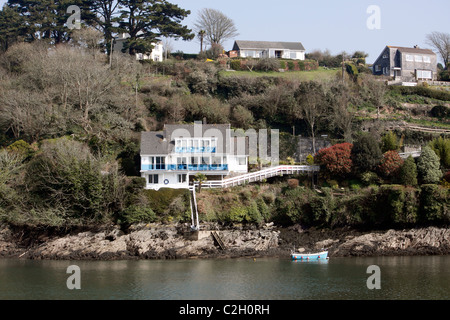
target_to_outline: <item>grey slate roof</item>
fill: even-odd
[[[234,45],[233,50],[238,50],[255,49],[259,50],[270,49],[284,49],[293,50],[304,51],[305,49],[301,42],[282,42],[260,41],[248,41],[236,40]]]
[[[435,55],[435,54],[432,50],[428,49],[416,48],[400,47],[396,46],[387,46],[390,48],[399,50],[401,52],[409,53],[424,54],[428,54]]]
[[[220,150],[225,151],[230,149],[229,145],[230,141],[226,138],[230,133],[231,128],[230,124],[201,124],[201,132],[195,132],[196,129],[194,125],[184,124],[179,125],[165,125],[163,131],[151,132],[141,132],[141,155],[159,155],[164,156],[172,153],[175,146],[175,139],[182,137],[218,137],[222,136],[222,139],[218,139],[217,149]],[[233,153],[237,155],[244,153],[244,154],[248,154],[248,149],[249,147],[248,142],[246,139],[245,151],[243,150],[237,151],[237,144],[234,142],[234,149]]]

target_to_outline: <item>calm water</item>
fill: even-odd
[[[450,256],[442,257],[390,257],[368,258],[333,258],[325,262],[293,262],[288,259],[268,259],[149,261],[88,262],[0,260],[0,300],[25,299],[29,300],[50,299],[68,299],[89,300],[93,299],[124,300],[301,300],[374,300],[379,299],[400,300],[448,300],[450,296]],[[81,271],[81,290],[67,290],[66,282],[69,276],[66,272],[69,265],[78,265]],[[381,290],[368,290],[366,283],[369,276],[367,268],[372,265],[380,266],[381,273]]]

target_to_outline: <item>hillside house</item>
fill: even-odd
[[[147,180],[146,189],[160,190],[160,188],[187,189],[197,173],[201,173],[207,176],[208,180],[222,180],[231,174],[244,174],[248,172],[248,145],[244,138],[244,143],[233,136],[232,131],[229,124],[208,125],[196,122],[192,125],[165,125],[162,131],[141,133],[141,176]]]
[[[431,49],[422,49],[417,46],[412,48],[392,46],[387,46],[380,55],[373,65],[373,75],[382,75],[390,77],[397,81],[404,82],[416,82],[420,80],[432,81],[437,79],[437,56]]]
[[[233,47],[232,51],[237,52],[237,56],[243,58],[275,58],[282,59],[305,60],[305,49],[301,42],[279,42],[257,41],[246,41],[236,40]]]
[[[164,53],[163,49],[163,45],[162,41],[157,43],[152,43],[153,47],[153,50],[149,53],[137,53],[136,56],[136,60],[150,60],[160,62],[164,61],[163,60]],[[121,33],[115,38],[113,50],[115,52],[122,52],[125,43],[130,36],[126,33]]]

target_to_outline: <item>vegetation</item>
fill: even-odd
[[[198,196],[201,219],[223,223],[253,223],[274,222],[282,224],[302,223],[313,226],[332,226],[392,225],[448,222],[448,196],[449,144],[447,135],[402,131],[362,133],[363,118],[373,123],[376,129],[382,127],[382,121],[394,117],[411,122],[433,123],[442,128],[448,125],[449,92],[426,86],[411,88],[389,87],[366,73],[365,52],[336,56],[311,54],[308,61],[266,59],[244,61],[235,59],[206,62],[203,55],[188,60],[184,53],[161,63],[137,62],[135,58],[117,52],[110,55],[108,44],[117,24],[132,35],[127,45],[130,52],[150,50],[149,43],[162,37],[172,36],[188,39],[194,36],[181,22],[190,12],[164,1],[139,1],[137,8],[129,1],[85,1],[90,10],[82,10],[83,29],[71,30],[57,19],[67,19],[61,1],[38,1],[41,16],[34,16],[30,1],[9,1],[0,14],[0,221],[12,224],[63,228],[117,224],[125,227],[134,223],[190,221],[189,193],[185,191],[164,190],[156,191],[144,190],[145,181],[139,177],[139,138],[142,131],[161,130],[165,123],[189,123],[204,119],[209,123],[231,123],[233,128],[254,129],[280,128],[280,157],[286,163],[295,164],[299,135],[311,137],[315,151],[306,160],[308,164],[319,164],[323,168],[317,186],[320,190],[311,190],[311,177],[298,177],[298,182],[287,184],[280,178],[273,178],[267,183],[220,191],[203,190]],[[405,143],[424,145],[423,154],[419,159],[400,159],[398,153]],[[423,102],[427,108],[421,115],[410,112],[404,102]],[[327,134],[333,146],[319,151],[316,137]],[[167,14],[167,21],[152,20],[159,9]],[[136,26],[132,20],[136,9],[144,12]],[[348,66],[346,75],[341,72],[343,59]],[[206,177],[199,176],[195,178],[201,184]],[[227,71],[227,63],[238,72]]]

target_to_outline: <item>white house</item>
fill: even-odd
[[[305,60],[305,49],[301,42],[279,42],[257,41],[246,41],[236,40],[233,47],[233,51],[237,51],[238,57],[247,58],[277,58],[282,59]]]
[[[208,180],[221,180],[233,173],[244,174],[248,172],[248,144],[246,139],[241,139],[234,136],[229,124],[208,125],[196,122],[192,125],[165,125],[163,131],[153,132],[143,132],[141,136],[141,176],[147,180],[146,188],[157,190],[161,188],[187,189],[197,173],[201,173],[207,176]]]
[[[151,53],[137,53],[136,55],[136,59],[139,60],[150,60],[162,62],[164,55],[163,44],[161,41],[157,43],[152,43],[153,47],[153,49]],[[113,48],[114,52],[122,52],[123,47],[124,49],[124,44],[129,37],[130,37],[129,34],[125,33],[121,33],[115,39]]]

